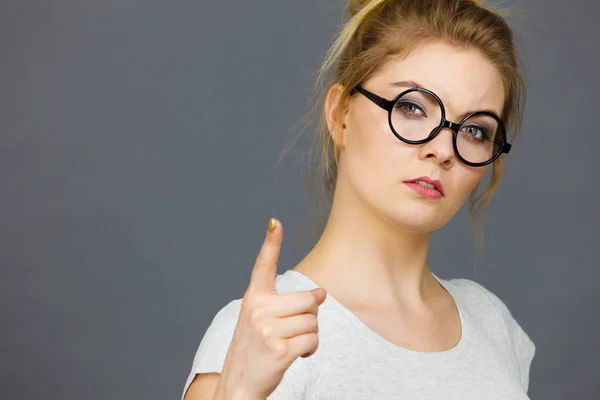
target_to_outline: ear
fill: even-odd
[[[330,88],[327,93],[325,101],[325,113],[327,126],[333,141],[336,146],[343,148],[345,145],[346,116],[348,112],[348,103],[346,100],[345,104],[340,104],[341,99],[344,88],[341,84],[335,83]]]

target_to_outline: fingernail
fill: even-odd
[[[277,226],[274,218],[272,218],[269,220],[268,227],[268,232],[271,233],[276,229],[276,225]]]

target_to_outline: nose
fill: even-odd
[[[455,154],[453,144],[453,132],[451,128],[444,127],[433,139],[426,143],[422,144],[419,153],[419,157],[423,160],[429,159],[434,161],[447,168],[451,167],[455,161]]]

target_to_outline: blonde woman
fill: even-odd
[[[489,202],[500,181],[504,157],[510,150],[509,140],[519,128],[524,89],[516,58],[511,29],[501,16],[472,0],[376,0],[350,2],[351,16],[329,52],[322,68],[321,80],[330,75],[323,102],[321,144],[325,184],[334,194],[325,230],[315,246],[298,265],[279,276],[276,272],[283,231],[280,221],[272,219],[245,295],[220,309],[202,340],[183,394],[186,400],[215,399],[441,399],[448,400],[527,399],[529,369],[536,347],[498,297],[470,279],[441,280],[431,272],[426,262],[431,233],[448,223],[470,194],[474,213]],[[480,193],[476,190],[491,167],[491,179]]]

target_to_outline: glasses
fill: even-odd
[[[394,135],[400,140],[408,144],[417,145],[432,141],[445,127],[453,131],[453,145],[455,153],[460,160],[469,166],[478,167],[488,165],[494,161],[503,153],[509,153],[511,146],[507,141],[505,128],[500,118],[494,112],[482,111],[471,113],[458,123],[452,122],[446,119],[445,109],[441,100],[435,93],[423,88],[411,88],[401,93],[393,100],[387,100],[357,85],[356,90],[377,105],[388,112],[389,125]]]

